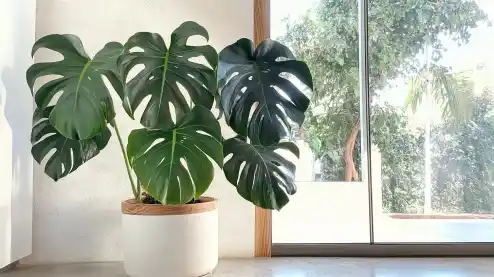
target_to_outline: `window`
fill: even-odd
[[[282,212],[274,214],[273,243],[370,243],[368,186],[361,179],[360,120],[358,14],[357,1],[333,1],[315,0],[311,1],[283,0],[271,0],[271,36],[289,46],[297,58],[305,61],[311,70],[315,87],[311,97],[311,105],[306,114],[306,121],[302,127],[294,131],[292,138],[299,146],[301,155],[297,163],[297,171],[296,176],[298,191],[291,199],[291,203],[284,208]]]
[[[376,202],[382,209],[374,214],[375,242],[452,242],[494,242],[494,223],[493,219],[494,209],[494,88],[492,80],[494,65],[494,57],[491,53],[491,48],[494,43],[494,31],[489,20],[494,18],[494,4],[491,0],[463,1],[412,1],[394,1],[393,5],[388,1],[370,0],[369,34],[370,90],[372,101],[370,128],[373,148],[376,153],[371,163],[381,168],[372,172],[380,175],[380,182],[373,183]]]
[[[299,145],[302,153],[297,165],[298,192],[282,212],[273,214],[273,243],[430,243],[494,242],[494,169],[494,56],[491,49],[494,45],[494,2],[490,0],[394,1],[368,0],[368,21],[365,27],[368,32],[368,69],[367,74],[370,114],[368,120],[361,113],[361,72],[366,69],[360,64],[359,40],[362,36],[358,5],[367,0],[318,0],[304,1],[271,0],[271,37],[287,44],[298,58],[307,62],[313,74],[315,87],[305,124],[293,133],[292,139]],[[362,150],[362,142],[367,138],[371,139],[368,152]],[[371,157],[370,171],[362,162],[364,157]]]

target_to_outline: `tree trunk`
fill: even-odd
[[[346,142],[345,147],[344,155],[346,168],[345,169],[345,181],[348,182],[353,181],[357,181],[358,179],[358,174],[354,161],[354,155],[353,155],[356,142],[357,136],[360,130],[360,123],[361,122],[357,121],[353,128],[351,133]]]

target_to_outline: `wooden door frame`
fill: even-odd
[[[254,257],[271,257],[272,249],[272,214],[271,210],[266,210],[255,206],[255,242]],[[254,43],[256,46],[264,40],[270,37],[270,0],[253,0],[254,8],[253,18],[254,30]]]

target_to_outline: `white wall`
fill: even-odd
[[[32,162],[29,139],[31,127],[31,120],[32,102],[28,86],[25,81],[25,71],[31,63],[30,54],[30,48],[34,41],[36,0],[0,0],[0,7],[0,159],[0,268],[31,253],[32,209]]]
[[[25,262],[36,263],[103,261],[121,260],[121,224],[120,201],[132,196],[116,139],[114,138],[108,147],[99,155],[70,176],[56,184],[43,174],[43,170],[39,166],[35,166],[35,202],[33,240],[33,255]],[[93,54],[111,40],[123,42],[134,33],[140,31],[158,32],[168,40],[172,30],[187,20],[193,20],[206,27],[209,31],[211,44],[219,49],[233,42],[240,37],[253,37],[252,0],[189,0],[185,1],[171,0],[87,0],[83,1],[65,0],[38,0],[36,27],[36,38],[53,33],[72,33],[80,36],[88,52]],[[254,207],[236,194],[234,187],[227,182],[222,172],[218,169],[212,187],[206,194],[219,198],[219,239],[221,257],[249,257],[253,255],[254,237]],[[119,108],[117,118],[125,135],[138,124],[130,120],[123,110]],[[230,136],[229,132],[224,128],[224,136]],[[47,57],[42,54],[36,57],[42,59]]]

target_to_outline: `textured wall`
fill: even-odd
[[[35,200],[33,246],[33,255],[25,262],[32,263],[73,262],[80,261],[106,261],[121,260],[121,226],[120,201],[130,196],[131,192],[115,136],[108,147],[97,157],[64,180],[55,183],[43,174],[43,170],[39,166],[35,166]],[[172,30],[185,20],[194,20],[206,27],[209,31],[211,44],[219,49],[233,42],[240,37],[252,37],[253,29],[252,15],[253,9],[251,0],[189,0],[185,1],[171,0],[87,0],[83,1],[65,0],[38,0],[36,34],[38,38],[51,33],[72,33],[80,36],[88,52],[93,54],[108,41],[113,40],[125,42],[127,38],[137,31],[146,31],[159,32],[167,41]],[[206,194],[219,198],[219,230],[220,257],[244,257],[253,255],[254,235],[254,209],[252,205],[243,200],[226,180],[218,168],[212,187]],[[138,127],[137,123],[131,121],[120,107],[117,119],[124,134],[128,134],[132,127]],[[51,53],[41,53],[36,58],[40,60],[46,59]],[[225,137],[232,135],[228,128],[223,128]]]

